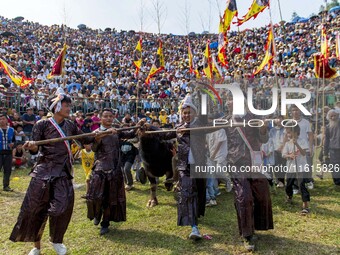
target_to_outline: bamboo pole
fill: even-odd
[[[100,135],[108,135],[112,133],[112,130],[105,130],[107,131],[88,133],[86,133],[78,135],[63,137],[56,138],[43,140],[39,141],[35,141],[35,145],[37,145],[37,146],[51,143],[55,143],[64,141],[69,140],[78,139]],[[135,126],[133,127],[128,127],[116,129],[117,132],[134,129],[140,128],[142,126]]]
[[[229,125],[222,125],[210,126],[202,127],[186,128],[172,129],[168,129],[152,131],[145,131],[145,134],[155,134],[159,133],[176,132],[180,132],[199,131],[205,131],[212,130],[210,131],[218,130],[223,128],[238,127],[243,127],[247,124],[243,123],[233,123]],[[254,123],[253,123],[254,125],[256,124]]]

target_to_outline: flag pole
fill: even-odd
[[[281,8],[280,1],[281,0],[278,0],[278,4],[280,16],[281,23],[283,21]]]
[[[274,54],[273,59],[274,65],[273,65],[275,81],[276,88],[279,88],[279,85],[277,73],[277,63],[276,50],[275,39],[275,35],[273,26],[271,10],[270,3],[270,1],[268,5],[270,20],[270,28],[272,31],[273,38],[272,39],[273,48]]]

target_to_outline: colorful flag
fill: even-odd
[[[214,56],[211,57],[212,61],[212,69],[213,73],[216,77],[220,79],[223,78],[223,74],[222,71],[218,65],[216,60]]]
[[[189,66],[189,72],[191,73],[195,73],[193,59],[193,55],[190,44],[189,39],[188,41],[188,50]]]
[[[327,60],[324,56],[323,54],[315,54],[314,57],[314,70],[316,78],[324,78],[326,79],[335,78],[337,77],[337,73],[336,70],[330,67]]]
[[[269,8],[269,0],[253,0],[253,2],[247,13],[242,19],[238,19],[237,24],[239,26],[241,25],[253,17],[255,19],[259,13],[266,9],[268,6]]]
[[[14,84],[15,84],[21,88],[25,88],[29,86],[34,80],[35,79],[28,78],[20,72],[19,72],[2,59],[0,57],[0,67],[2,67],[4,68],[4,72],[10,77]]]
[[[237,16],[238,12],[237,9],[236,0],[228,0],[226,9],[223,16],[223,31],[227,32],[230,28],[230,25],[234,17]]]
[[[66,52],[67,50],[67,46],[65,43],[61,52],[55,62],[52,68],[52,70],[50,74],[48,74],[47,78],[50,79],[54,77],[55,76],[59,76],[63,74],[64,65]]]
[[[207,78],[212,79],[212,63],[210,49],[210,42],[208,39],[208,42],[206,44],[206,48],[204,53],[203,62],[203,68],[204,74],[205,74]]]
[[[325,59],[327,60],[329,56],[328,47],[327,32],[325,26],[323,26],[321,30],[321,54],[324,55]]]
[[[188,50],[189,66],[189,71],[190,73],[194,73],[197,79],[201,78],[200,74],[197,68],[194,67],[193,59],[193,55],[190,44],[189,39],[188,42]]]
[[[228,64],[226,55],[227,39],[227,32],[224,30],[223,25],[223,21],[221,18],[219,28],[218,46],[218,59],[221,64],[226,67],[227,67]]]
[[[340,59],[340,33],[338,30],[336,37],[336,55],[339,61]]]
[[[253,74],[255,75],[259,73],[260,71],[264,69],[265,66],[267,66],[268,70],[270,69],[273,61],[274,53],[274,46],[273,33],[273,29],[271,25],[269,28],[268,37],[265,48],[265,55],[260,65]]]
[[[137,76],[142,64],[142,38],[140,38],[137,44],[133,54],[134,60],[134,62],[133,62],[136,68],[135,75]]]
[[[151,68],[148,76],[146,79],[146,84],[150,84],[150,79],[159,72],[163,70],[165,67],[164,54],[163,56],[162,43],[160,39],[159,42],[159,46],[157,52],[156,58],[154,63],[153,64]]]

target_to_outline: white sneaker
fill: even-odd
[[[216,200],[211,200],[210,203],[214,206],[218,205],[217,204]]]
[[[132,190],[134,187],[133,185],[125,185],[125,190],[128,191]]]
[[[314,189],[314,183],[312,181],[306,184],[307,188],[311,190]]]
[[[61,243],[52,243],[53,247],[57,254],[58,255],[65,255],[67,253],[67,249],[65,245]]]
[[[299,193],[299,190],[297,189],[293,189],[293,194],[295,195]]]
[[[278,182],[277,187],[280,188],[284,188],[286,186],[282,183],[284,182]]]
[[[29,252],[29,254],[27,255],[40,255],[40,249],[34,248]]]

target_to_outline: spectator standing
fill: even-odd
[[[339,170],[340,164],[340,124],[339,113],[335,110],[330,110],[327,115],[328,120],[329,118],[329,123],[326,128],[325,137],[324,154],[325,160],[326,162],[329,157],[330,166],[332,170],[332,175],[334,184],[340,186],[340,174]]]
[[[33,112],[33,109],[29,107],[28,109],[27,107],[27,112],[22,116],[23,126],[23,130],[27,138],[27,140],[31,140],[32,136],[32,131],[33,127],[36,122],[36,117]]]
[[[10,178],[12,169],[12,150],[14,145],[15,139],[15,133],[13,128],[8,126],[8,120],[6,116],[2,114],[0,114],[0,171],[3,167],[4,171],[3,180],[3,190],[8,192],[9,191],[14,191],[9,187],[10,182]]]

